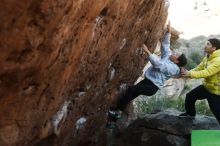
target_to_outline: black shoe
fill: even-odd
[[[196,117],[192,115],[190,115],[186,112],[183,113],[177,116],[180,118],[189,118],[194,119]]]
[[[115,110],[109,110],[108,112],[108,116],[115,119],[120,119],[121,117],[121,115],[119,111]]]

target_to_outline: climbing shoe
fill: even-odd
[[[108,112],[108,116],[115,119],[120,119],[121,117],[121,113],[119,111],[115,110],[109,110]]]

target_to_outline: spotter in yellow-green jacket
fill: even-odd
[[[206,56],[202,61],[197,67],[193,69],[188,72],[188,76],[191,78],[204,78],[203,84],[206,89],[210,92],[214,94],[220,95],[220,49],[218,49],[211,54]]]
[[[194,78],[204,78],[203,84],[195,88],[188,93],[186,95],[185,104],[185,108],[186,112],[179,115],[180,118],[187,118],[185,117],[191,118],[195,118],[196,113],[195,106],[195,102],[198,100],[207,99],[210,108],[220,125],[220,42],[217,38],[212,38],[207,41],[204,52],[205,51],[207,53],[206,57],[204,57],[200,64],[195,68],[189,71],[184,69],[181,70],[181,76],[185,77]]]

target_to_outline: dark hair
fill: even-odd
[[[182,54],[178,57],[178,61],[180,61],[176,64],[180,67],[182,67],[186,65],[187,63],[187,59],[185,55],[183,54]]]
[[[212,45],[214,47],[216,47],[216,50],[220,49],[220,41],[219,40],[215,38],[212,38],[208,40]]]

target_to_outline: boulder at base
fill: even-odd
[[[146,115],[142,118],[136,120],[129,125],[126,129],[122,131],[121,135],[118,140],[117,145],[120,146],[176,146],[189,146],[191,141],[190,139],[192,130],[205,129],[219,129],[219,125],[216,119],[215,118],[202,115],[197,115],[195,119],[185,118],[181,119],[177,116],[182,112],[177,111],[173,109],[169,109],[153,114],[148,114]]]

